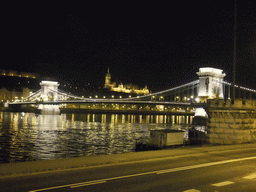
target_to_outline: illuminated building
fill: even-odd
[[[105,83],[104,88],[106,88],[110,90],[111,91],[117,92],[121,92],[125,93],[141,95],[145,95],[149,94],[149,90],[146,85],[143,89],[138,89],[140,88],[136,85],[129,84],[125,85],[121,83],[119,84],[118,84],[115,82],[111,82],[111,73],[110,75],[109,70],[108,68],[108,72],[105,77]]]
[[[33,73],[25,72],[16,72],[18,71],[0,69],[0,102],[4,102],[9,101],[11,102],[16,100],[20,100],[30,95],[30,93],[34,91],[33,90],[37,89],[38,84],[36,79],[37,75]]]
[[[3,76],[19,77],[23,77],[28,78],[36,79],[36,75],[32,73],[26,72],[20,72],[9,70],[0,69],[0,75]]]
[[[105,76],[105,83],[104,88],[107,88],[111,90],[112,92],[113,88],[117,87],[116,86],[116,82],[113,82],[112,84],[111,79],[111,74],[109,73],[109,69],[108,67],[108,72]]]
[[[9,101],[11,102],[16,100],[20,100],[30,95],[31,90],[27,88],[17,89],[19,90],[15,89],[16,90],[11,89],[11,90],[8,88],[2,87],[0,90],[0,102],[4,102]]]

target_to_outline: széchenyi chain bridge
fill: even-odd
[[[31,94],[26,98],[9,103],[10,107],[31,106],[37,107],[43,111],[59,111],[59,109],[63,109],[70,110],[74,109],[85,110],[94,109],[106,111],[108,110],[121,111],[126,111],[155,112],[186,113],[191,115],[194,114],[194,108],[202,105],[207,102],[207,99],[223,99],[225,100],[230,99],[230,95],[232,94],[232,84],[223,80],[226,74],[220,69],[206,67],[204,68],[200,68],[198,73],[199,79],[176,87],[146,95],[142,95],[133,97],[115,99],[113,98],[109,99],[105,98],[84,98],[58,89],[59,83],[55,81],[40,81],[41,89]],[[256,95],[256,90],[250,89],[242,86],[234,85],[236,98],[247,99],[255,99]]]

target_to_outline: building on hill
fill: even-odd
[[[12,102],[16,100],[20,100],[30,95],[33,91],[38,89],[39,87],[38,79],[36,74],[27,72],[16,72],[18,71],[0,69],[0,102],[8,102],[6,101]]]
[[[3,76],[18,77],[29,78],[36,79],[36,74],[27,72],[19,72],[11,70],[8,70],[0,69],[0,75]]]
[[[8,102],[6,101],[12,102],[16,100],[20,100],[27,97],[31,94],[32,90],[31,90],[27,88],[17,89],[11,89],[3,87],[0,90],[0,102]]]
[[[111,91],[117,92],[121,92],[130,94],[145,95],[149,94],[150,92],[146,85],[145,87],[141,89],[136,85],[129,84],[125,85],[121,83],[119,84],[115,82],[111,82],[111,75],[108,67],[108,71],[106,75],[105,76],[105,83],[104,88],[109,89]]]

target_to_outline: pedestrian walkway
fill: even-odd
[[[32,174],[36,174],[44,172],[59,171],[75,169],[80,169],[93,167],[98,166],[106,166],[115,164],[126,163],[140,162],[144,161],[159,160],[166,158],[166,159],[202,155],[206,153],[216,153],[225,151],[236,150],[256,149],[256,143],[252,143],[250,144],[228,145],[212,146],[208,145],[200,146],[185,146],[177,148],[160,150],[151,151],[135,152],[119,154],[105,155],[84,157],[68,158],[64,159],[52,160],[48,160],[25,162],[12,163],[4,164],[0,164],[0,177],[10,177],[14,176]]]

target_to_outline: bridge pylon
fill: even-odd
[[[57,100],[58,98],[58,89],[59,83],[54,81],[42,81],[40,82],[41,88],[41,98],[44,100],[42,101]]]
[[[223,86],[222,81],[223,83],[223,79],[226,75],[227,74],[223,73],[223,70],[209,67],[203,67],[205,68],[200,68],[198,73],[197,74],[199,77],[199,82],[200,80],[199,86],[198,97],[199,101],[204,102],[208,101],[206,100],[209,99],[213,99],[215,98],[224,99]]]

